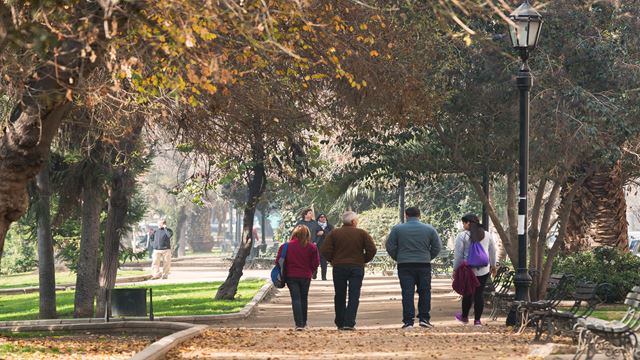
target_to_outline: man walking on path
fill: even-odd
[[[427,328],[432,328],[430,321],[431,295],[431,260],[438,256],[442,246],[440,239],[436,231],[432,226],[419,221],[420,211],[417,207],[406,208],[407,223],[399,224],[392,228],[386,243],[386,249],[390,257],[397,261],[397,268],[402,294],[403,320],[403,329],[412,329],[415,317],[414,296],[417,287],[418,297],[418,310],[419,326]]]
[[[364,265],[373,258],[377,250],[372,238],[366,231],[357,228],[358,220],[356,212],[348,211],[342,215],[343,226],[330,232],[321,247],[321,253],[333,267],[333,279],[335,294],[334,298],[335,316],[335,325],[341,330],[354,330],[361,289],[364,275]],[[347,303],[347,288],[348,290],[348,306]]]
[[[171,263],[171,238],[173,235],[173,231],[166,226],[166,220],[161,220],[159,224],[160,227],[153,233],[152,238],[153,245],[152,270],[152,278],[157,279],[161,278],[167,279],[170,271]],[[163,264],[162,273],[160,270],[160,264],[161,260]]]

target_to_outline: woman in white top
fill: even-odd
[[[478,217],[474,214],[466,214],[462,219],[464,231],[457,236],[455,244],[454,257],[454,269],[457,269],[468,258],[470,246],[472,242],[480,242],[484,250],[488,254],[489,260],[489,264],[483,267],[471,267],[481,285],[476,290],[474,295],[468,295],[463,297],[462,302],[462,312],[456,314],[455,318],[464,324],[467,324],[471,305],[474,304],[474,325],[482,325],[480,320],[484,307],[484,299],[483,295],[486,283],[491,273],[495,273],[496,265],[496,248],[495,243],[490,233],[486,231],[479,223]]]

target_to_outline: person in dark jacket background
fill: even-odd
[[[329,233],[333,230],[333,226],[329,222],[325,214],[320,213],[317,218],[318,230],[316,234],[316,244],[319,249],[321,248],[322,244]],[[325,258],[321,255],[320,259],[321,277],[322,280],[327,280],[327,262]],[[317,275],[317,271],[313,276],[313,279],[316,279]]]
[[[310,241],[315,244],[317,243],[317,235],[319,227],[317,222],[314,218],[314,212],[311,208],[307,208],[301,211],[301,217],[294,226],[302,225],[306,225],[310,233]]]
[[[304,330],[307,326],[308,296],[312,274],[316,271],[319,264],[319,253],[316,245],[310,242],[310,233],[308,228],[304,225],[298,225],[294,229],[285,257],[285,267],[284,265],[286,279],[285,281],[290,293],[295,325],[295,329],[298,331]],[[284,244],[279,249],[276,258],[276,263],[279,262]]]
[[[166,226],[166,222],[164,219],[159,222],[159,228],[155,230],[152,236],[153,251],[152,260],[152,279],[158,279],[161,277],[167,280],[171,266],[171,238],[173,235],[173,231]],[[160,264],[162,261],[162,272],[160,269]]]

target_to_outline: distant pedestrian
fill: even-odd
[[[317,223],[319,227],[316,238],[317,240],[316,245],[320,248],[329,233],[333,230],[333,226],[329,222],[325,214],[320,214],[317,218]],[[321,277],[322,280],[327,280],[327,262],[325,258],[321,255],[320,259]],[[317,270],[314,274],[313,279],[317,278]]]
[[[357,228],[358,218],[356,212],[348,211],[342,215],[343,223],[342,227],[332,230],[325,239],[320,250],[322,254],[333,267],[333,279],[335,294],[334,298],[335,318],[335,325],[341,330],[355,330],[356,318],[359,303],[360,293],[364,276],[364,265],[373,259],[377,250],[372,238],[366,231]],[[348,305],[347,302],[347,288],[348,290]]]
[[[166,226],[166,220],[161,220],[159,224],[159,228],[155,230],[152,236],[153,247],[152,268],[152,279],[158,279],[162,277],[162,279],[167,279],[171,268],[171,238],[173,235],[173,231]],[[162,261],[162,270],[160,270],[160,265]]]
[[[442,246],[441,241],[434,227],[419,221],[421,211],[416,207],[410,207],[405,210],[407,219],[405,223],[396,225],[392,228],[386,242],[386,249],[390,257],[397,261],[397,270],[402,293],[403,321],[403,329],[409,330],[413,328],[415,315],[414,296],[417,288],[418,297],[418,318],[420,327],[430,328],[434,327],[430,322],[431,294],[431,261],[438,256]]]
[[[464,231],[457,236],[455,244],[454,257],[454,270],[468,260],[471,247],[474,242],[479,242],[488,257],[488,265],[475,267],[470,265],[479,282],[479,287],[476,288],[474,294],[470,294],[463,296],[462,303],[462,311],[456,314],[455,318],[464,324],[468,324],[468,318],[472,304],[474,304],[474,325],[481,326],[481,318],[484,307],[484,292],[487,281],[491,273],[495,273],[496,269],[496,246],[494,240],[489,232],[485,231],[479,222],[479,218],[474,214],[467,214],[462,217]]]
[[[299,225],[295,227],[285,255],[285,281],[290,293],[295,325],[295,329],[299,331],[305,329],[307,326],[308,296],[312,274],[316,271],[319,264],[319,254],[316,245],[310,242],[310,236],[309,229],[304,225]],[[276,264],[280,258],[284,244],[277,251]]]
[[[306,225],[309,230],[311,236],[310,241],[315,244],[317,243],[317,235],[319,228],[318,224],[314,218],[314,211],[310,208],[306,208],[300,213],[300,218],[295,225]]]

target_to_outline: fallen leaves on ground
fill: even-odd
[[[320,359],[388,359],[422,358],[475,359],[511,359],[526,358],[529,338],[514,334],[511,330],[497,327],[459,327],[439,327],[429,330],[415,328],[412,332],[399,329],[360,329],[356,331],[343,331],[310,328],[304,331],[299,331],[276,329],[251,329],[241,328],[209,329],[199,336],[173,350],[167,355],[167,359],[289,359],[297,358]]]
[[[155,341],[156,337],[132,335],[113,335],[84,333],[79,335],[64,335],[38,336],[30,337],[10,335],[0,335],[0,359],[97,359],[127,359]]]

